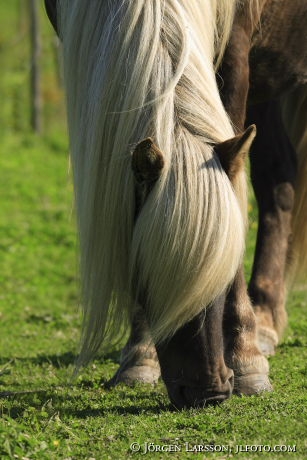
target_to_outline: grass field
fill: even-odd
[[[0,14],[7,19],[0,35],[0,63],[3,69],[0,80],[0,96],[7,96],[0,108],[1,132],[0,155],[0,431],[0,459],[48,460],[69,459],[147,459],[224,458],[252,459],[259,458],[307,459],[307,296],[303,290],[298,289],[290,295],[288,303],[289,326],[275,356],[270,358],[271,374],[274,392],[250,397],[235,397],[219,406],[199,410],[177,411],[172,408],[162,382],[154,388],[138,385],[133,388],[122,386],[107,391],[104,385],[118,367],[119,351],[115,349],[103,358],[95,360],[75,381],[71,380],[78,342],[80,326],[77,247],[73,208],[73,193],[69,171],[67,138],[65,132],[61,91],[55,84],[51,56],[45,63],[45,135],[39,138],[29,133],[21,108],[28,110],[25,85],[27,76],[26,69],[21,65],[23,48],[14,48],[16,63],[4,45],[16,42],[8,40],[9,26],[16,27],[15,13],[20,2],[11,0],[9,7],[0,2]],[[246,271],[250,271],[256,226],[255,204],[251,199],[250,212],[251,229],[247,246]],[[51,33],[46,23],[44,27],[46,54]],[[215,446],[215,452],[204,452],[204,445]],[[237,445],[246,446],[237,452]]]
[[[131,388],[122,386],[112,390],[105,390],[104,384],[116,369],[119,355],[116,350],[103,359],[97,360],[74,381],[70,380],[79,336],[80,320],[78,309],[77,251],[72,204],[72,187],[68,172],[67,142],[65,137],[51,140],[25,136],[9,137],[1,144],[0,157],[1,180],[0,185],[0,257],[1,263],[0,286],[0,390],[1,394],[0,447],[0,458],[33,459],[105,459],[136,458],[142,454],[148,442],[150,449],[182,449],[176,452],[147,452],[146,458],[216,458],[256,458],[265,454],[244,452],[235,455],[235,445],[269,445],[296,446],[296,453],[270,453],[269,458],[306,458],[307,454],[307,346],[306,293],[298,291],[291,295],[289,301],[290,324],[283,343],[270,361],[274,393],[250,397],[234,397],[219,407],[178,412],[171,407],[162,383],[155,388],[138,386]],[[197,444],[213,444],[232,448],[232,452],[196,453],[189,451]],[[129,448],[133,442],[141,444],[141,452],[134,452]],[[247,268],[251,262],[252,239],[249,239]],[[253,211],[251,217],[252,234],[256,231]]]

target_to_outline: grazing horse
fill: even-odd
[[[83,338],[79,364],[87,363],[103,343],[122,336],[128,324],[131,329],[130,338],[122,353],[121,365],[112,382],[155,381],[161,375],[173,404],[180,408],[222,401],[233,394],[251,394],[272,389],[268,376],[269,368],[265,354],[272,354],[286,324],[285,301],[285,276],[290,271],[292,277],[307,268],[307,186],[305,182],[307,164],[306,115],[307,99],[307,0],[157,0],[153,2],[142,0],[85,1],[81,0],[45,0],[48,14],[63,43],[64,66],[70,139],[80,243],[84,314]],[[247,290],[242,267],[247,216],[247,193],[244,163],[250,150],[252,180],[259,207],[259,229],[252,277]]]

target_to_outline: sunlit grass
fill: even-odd
[[[283,344],[279,348],[275,357],[270,358],[273,393],[250,397],[235,397],[218,407],[178,412],[171,407],[162,382],[155,388],[138,385],[134,388],[119,387],[109,391],[103,386],[116,370],[119,356],[117,351],[101,360],[97,360],[74,381],[71,381],[80,328],[76,236],[72,206],[72,186],[68,171],[66,136],[52,143],[32,137],[22,138],[7,138],[0,150],[0,168],[3,179],[0,183],[0,258],[1,262],[0,283],[0,390],[1,394],[0,447],[0,458],[60,459],[68,458],[77,459],[90,458],[103,459],[135,458],[146,449],[147,443],[151,443],[151,450],[163,445],[178,446],[179,452],[148,452],[145,458],[194,458],[195,453],[186,450],[186,446],[209,444],[230,446],[228,452],[211,452],[210,457],[198,452],[199,458],[227,458],[234,454],[236,444],[297,445],[296,458],[306,459],[307,381],[307,341],[306,296],[304,291],[293,292],[288,303],[290,320]],[[247,271],[251,264],[255,233],[255,203],[250,206],[252,229],[248,240]],[[140,453],[133,453],[130,448],[132,441],[140,444]],[[257,458],[260,453],[240,453],[241,458]],[[280,458],[282,454],[271,453],[269,458]]]
[[[299,289],[291,294],[288,301],[289,323],[283,342],[270,362],[274,392],[251,397],[235,397],[219,406],[178,412],[170,405],[163,383],[153,387],[137,385],[133,388],[121,386],[108,391],[104,385],[117,369],[119,356],[118,350],[96,360],[73,381],[72,377],[81,324],[79,308],[78,259],[73,208],[73,193],[68,164],[68,144],[64,126],[61,88],[57,87],[50,41],[51,31],[47,22],[43,22],[44,56],[45,137],[37,138],[28,132],[28,85],[27,43],[22,43],[24,25],[18,29],[18,6],[27,4],[23,0],[0,1],[2,24],[0,34],[0,94],[1,98],[0,115],[0,361],[0,459],[56,460],[61,459],[127,459],[147,457],[156,459],[213,458],[294,458],[302,460],[307,458],[307,304],[305,291]],[[251,196],[250,205],[250,231],[247,243],[246,274],[250,273],[257,226],[256,204]],[[236,453],[236,445],[296,446],[297,453]],[[217,452],[193,452],[193,446],[224,446],[229,450]]]

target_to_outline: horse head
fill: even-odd
[[[208,306],[203,306],[203,310],[186,324],[178,329],[171,337],[164,341],[155,343],[160,365],[162,378],[167,388],[170,399],[177,408],[201,406],[213,403],[221,402],[231,396],[234,386],[234,371],[225,363],[225,339],[223,330],[225,293],[216,299]],[[138,203],[138,213],[145,202],[162,173],[165,161],[163,152],[156,146],[150,137],[138,143],[132,154],[132,169],[135,177],[136,193],[139,198]],[[253,124],[241,134],[214,146],[214,150],[224,170],[232,184],[236,183],[237,175],[244,171],[245,160],[256,133],[256,129]],[[146,295],[140,300],[146,315]]]

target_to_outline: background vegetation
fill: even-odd
[[[288,304],[290,322],[284,340],[276,355],[270,359],[273,393],[249,397],[234,397],[220,406],[179,412],[171,407],[162,383],[154,388],[137,385],[133,389],[121,386],[109,391],[103,386],[116,370],[119,356],[118,350],[96,361],[72,383],[71,378],[80,328],[76,238],[73,211],[73,195],[68,162],[68,143],[65,125],[63,97],[58,68],[58,45],[41,7],[42,53],[43,134],[39,137],[31,132],[29,79],[30,63],[28,10],[26,0],[1,1],[0,5],[1,25],[0,40],[0,289],[0,459],[124,459],[141,458],[146,442],[153,443],[145,458],[230,458],[253,459],[264,455],[268,458],[307,458],[307,332],[306,293],[299,289],[291,294]],[[235,453],[236,445],[295,445],[297,453]],[[250,231],[245,271],[250,271],[256,226],[255,204],[251,198],[250,211]],[[189,449],[198,444],[227,445],[228,451],[211,453],[186,451],[185,442],[189,442]],[[159,452],[157,446],[179,446],[180,452]],[[131,447],[132,442],[139,443],[140,451],[135,453]]]

